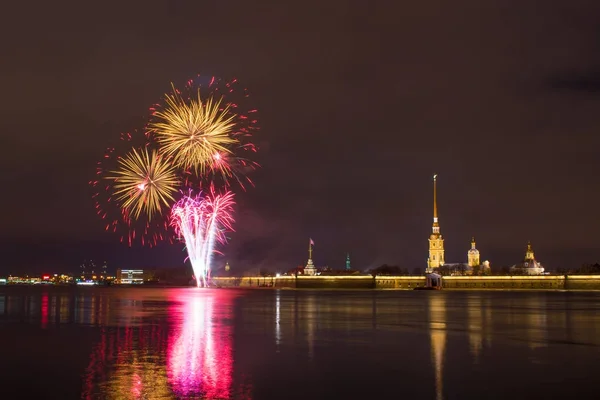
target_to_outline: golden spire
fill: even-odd
[[[434,188],[434,215],[433,220],[432,233],[435,235],[439,235],[440,233],[438,221],[437,206],[437,174],[434,174],[433,178]]]
[[[534,253],[532,249],[531,243],[529,240],[527,244],[527,249],[525,257],[527,259],[535,259]]]
[[[437,193],[436,188],[437,174],[434,174],[433,178],[434,184],[434,223],[437,223],[438,216],[437,215]]]
[[[476,244],[475,239],[476,238],[472,237],[471,246],[472,244],[472,249],[475,249],[476,248]]]

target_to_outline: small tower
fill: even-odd
[[[528,240],[527,247],[527,248],[525,256],[525,260],[535,260],[534,252],[533,252],[531,243]]]
[[[304,269],[304,275],[316,275],[316,268],[313,263],[312,256],[312,248],[314,245],[313,239],[309,239],[309,250],[308,248],[309,253],[309,257],[307,263],[307,264]]]
[[[347,271],[351,270],[350,257],[348,252],[347,254],[345,266],[346,271]]]
[[[438,220],[437,207],[437,173],[433,177],[433,218],[432,233],[429,239],[429,255],[427,272],[432,272],[434,268],[438,268],[444,265],[444,241],[440,231]]]
[[[471,249],[468,250],[468,266],[472,268],[480,266],[480,254],[476,247],[476,243],[474,237],[472,237],[471,245]]]
[[[229,272],[230,270],[230,266],[228,262],[226,262],[225,269],[224,267],[225,271]]]

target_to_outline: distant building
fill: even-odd
[[[528,242],[525,257],[521,263],[513,265],[510,269],[511,273],[515,274],[524,275],[540,275],[544,273],[544,267],[536,259],[530,242]]]
[[[442,276],[438,274],[434,273],[428,273],[430,274],[426,274],[426,283],[425,287],[430,288],[438,288],[438,289],[442,287]]]
[[[467,256],[468,262],[468,266],[472,268],[480,265],[480,254],[476,247],[476,243],[474,237],[473,237],[471,241],[471,249],[468,250]]]
[[[490,266],[490,262],[486,260],[482,264],[480,261],[480,255],[479,251],[476,247],[476,243],[474,237],[473,237],[471,241],[471,247],[467,253],[467,268],[468,266],[467,274],[474,274],[476,267],[478,270],[478,274],[483,275],[487,275],[491,272]]]
[[[491,271],[491,268],[489,260],[485,260],[481,265],[481,272],[486,275],[489,275]]]
[[[427,268],[426,272],[431,273],[435,269],[445,264],[444,255],[444,240],[440,232],[440,227],[438,222],[437,205],[437,174],[433,176],[433,220],[432,233],[429,238],[429,257],[427,261]]]
[[[84,260],[82,264],[80,266],[80,278],[83,280],[91,280],[94,275],[98,272],[97,267],[94,261],[92,260]]]
[[[447,263],[442,266],[436,269],[437,272],[443,275],[457,276],[472,275],[472,270],[467,263]]]
[[[481,265],[479,251],[476,247],[474,236],[471,241],[471,247],[467,253],[467,263],[446,263],[445,259],[444,240],[440,232],[437,205],[437,173],[433,178],[433,221],[432,232],[429,238],[429,257],[427,260],[427,266],[426,273],[432,273],[436,271],[441,274],[446,275],[472,275],[474,272],[480,274],[488,274],[490,270],[488,261]]]
[[[345,266],[346,271],[347,271],[351,270],[351,266],[349,253],[347,253],[346,261]]]
[[[313,239],[309,239],[309,257],[307,263],[307,264],[304,269],[304,275],[308,275],[312,276],[317,275],[317,271],[312,259],[312,248],[314,245]]]
[[[116,284],[144,284],[144,270],[138,269],[117,269]]]

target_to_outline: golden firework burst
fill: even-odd
[[[114,180],[114,194],[122,209],[137,219],[144,210],[147,214],[149,220],[154,214],[162,212],[162,206],[169,208],[170,201],[174,201],[173,195],[176,191],[179,183],[174,168],[154,149],[150,153],[146,147],[139,151],[134,148],[124,157],[119,159],[119,170],[111,171],[113,175],[106,178]]]
[[[232,112],[229,104],[222,105],[222,98],[216,99],[212,96],[202,102],[199,89],[196,98],[192,98],[188,101],[184,100],[174,87],[172,94],[166,95],[166,107],[155,112],[148,128],[155,134],[156,140],[161,147],[161,152],[172,158],[173,162],[178,168],[191,169],[197,174],[203,174],[214,162],[215,154],[232,153],[231,147],[239,141],[232,136],[235,125],[236,115]]]

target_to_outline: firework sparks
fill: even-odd
[[[203,174],[214,161],[214,155],[220,153],[230,153],[229,147],[238,142],[232,135],[235,125],[235,115],[228,104],[222,105],[222,98],[215,98],[211,96],[202,102],[199,88],[196,97],[186,101],[173,87],[173,92],[165,97],[166,109],[154,112],[155,120],[150,123],[149,127],[156,136],[157,141],[166,155],[173,158],[174,164],[183,169],[192,169],[198,174]]]
[[[172,243],[174,238],[170,229],[168,214],[166,210],[175,202],[173,195],[179,189],[181,178],[173,182],[175,169],[169,166],[166,160],[150,150],[147,138],[143,133],[134,131],[133,133],[123,133],[113,147],[107,148],[105,154],[97,164],[96,178],[88,182],[94,191],[92,196],[97,213],[104,223],[105,230],[120,235],[121,242],[131,246],[136,242],[152,247],[165,239]],[[142,208],[136,218],[136,206]],[[132,204],[128,207],[123,206],[129,199]],[[131,149],[136,148],[137,157]],[[117,190],[124,190],[117,196]],[[126,165],[129,158],[131,166]],[[117,188],[116,185],[128,185]],[[157,198],[158,204],[152,202]],[[130,189],[128,194],[126,186]]]
[[[186,188],[209,189],[210,196],[203,200],[210,201],[228,196],[214,196],[214,186],[231,189],[235,183],[245,190],[248,183],[254,185],[247,175],[259,165],[251,159],[257,150],[250,140],[257,127],[256,110],[248,99],[248,92],[235,80],[227,82],[213,77],[199,76],[187,82],[182,91],[173,87],[173,91],[165,96],[162,103],[152,107],[150,120],[144,132],[135,131],[121,135],[122,144],[108,148],[102,160],[97,163],[97,177],[89,182],[94,191],[93,196],[96,212],[104,222],[105,230],[121,234],[121,241],[132,246],[135,241],[151,247],[164,240],[173,243],[172,219],[164,211],[175,203],[174,195],[176,191]],[[217,232],[213,239],[221,242],[224,238]],[[182,229],[179,233],[181,239],[183,233]]]
[[[111,173],[115,175],[106,177],[106,178],[114,181],[114,193],[117,201],[128,214],[137,219],[144,210],[150,220],[156,213],[161,214],[163,206],[168,207],[170,202],[174,201],[173,195],[177,190],[179,182],[175,174],[174,168],[154,150],[150,152],[145,148],[138,151],[134,148],[123,158],[119,159],[119,169]]]
[[[207,287],[210,276],[212,255],[217,252],[214,246],[218,243],[224,244],[227,240],[225,233],[233,230],[232,225],[234,221],[232,215],[234,201],[232,192],[228,191],[223,194],[216,194],[212,186],[207,196],[199,195],[195,197],[190,194],[184,197],[172,207],[171,223],[175,228],[177,234],[184,239],[188,254],[194,273],[198,287]]]
[[[191,79],[181,92],[172,85],[172,93],[165,95],[164,104],[151,108],[152,114],[147,133],[160,147],[161,152],[172,159],[173,164],[179,169],[186,178],[193,182],[204,181],[211,183],[215,180],[221,181],[226,188],[233,182],[237,182],[244,189],[244,181],[251,182],[246,176],[248,172],[257,168],[258,164],[249,160],[249,155],[256,152],[256,148],[250,141],[252,134],[257,129],[256,109],[249,106],[247,90],[239,90],[237,80],[225,83],[212,77],[208,80],[198,77],[197,82]]]

